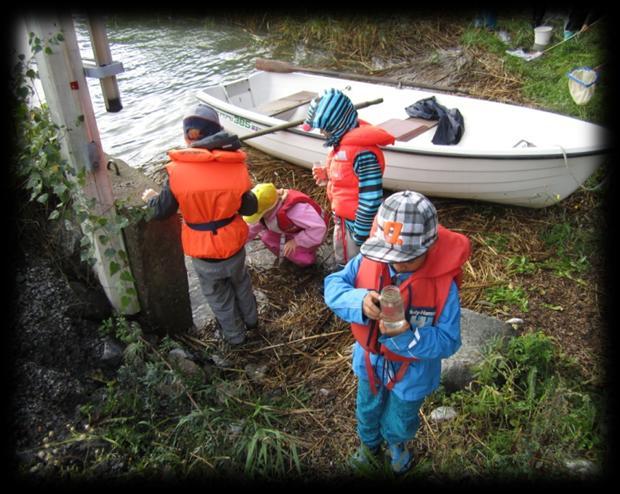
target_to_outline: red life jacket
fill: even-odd
[[[354,221],[359,201],[359,181],[353,169],[354,160],[359,153],[369,151],[376,155],[382,174],[386,166],[384,156],[379,146],[394,143],[394,137],[382,128],[374,126],[360,120],[360,126],[351,130],[343,136],[338,146],[331,151],[327,158],[327,172],[329,179],[327,187],[327,195],[331,203],[331,207],[336,215]]]
[[[439,224],[437,241],[429,250],[424,264],[399,286],[406,310],[406,314],[410,316],[410,308],[415,307],[423,308],[426,314],[433,314],[433,324],[436,324],[446,302],[453,279],[460,289],[462,274],[462,266],[469,257],[471,249],[469,240],[464,235],[448,230]],[[366,366],[372,391],[376,393],[378,389],[368,353],[380,354],[390,361],[402,362],[400,369],[387,385],[390,390],[404,375],[410,363],[418,359],[401,356],[391,351],[378,341],[380,333],[377,321],[371,320],[368,325],[352,324],[351,329],[354,337],[366,352]],[[357,274],[355,288],[364,288],[380,292],[383,287],[391,283],[388,264],[374,261],[363,257]]]
[[[283,233],[297,233],[302,230],[289,219],[288,212],[290,208],[299,203],[306,203],[313,207],[325,222],[326,226],[328,225],[328,213],[323,211],[321,207],[311,198],[305,194],[299,191],[289,189],[286,193],[286,196],[283,203],[278,211],[276,216],[277,218],[278,226]]]
[[[237,253],[244,246],[248,232],[248,226],[238,213],[241,203],[242,195],[252,187],[251,180],[245,162],[246,154],[242,151],[209,150],[201,148],[184,148],[169,151],[168,154],[172,161],[166,167],[169,177],[170,188],[179,205],[183,220],[181,235],[184,253],[190,257],[217,259],[226,259]]]

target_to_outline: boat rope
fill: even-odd
[[[576,183],[579,188],[585,191],[589,192],[593,192],[597,191],[606,183],[608,179],[608,174],[596,185],[592,187],[587,187],[578,181],[572,173],[569,166],[566,152],[562,146],[558,144],[555,145],[561,150],[563,157],[565,166],[568,172],[573,179]]]

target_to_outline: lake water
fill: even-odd
[[[182,119],[198,102],[195,92],[208,85],[245,76],[253,71],[256,57],[269,57],[269,50],[259,43],[259,39],[241,27],[213,18],[169,17],[133,18],[106,17],[106,28],[113,60],[123,64],[124,70],[117,78],[123,109],[116,113],[107,113],[98,79],[88,78],[88,84],[104,151],[127,162],[130,166],[139,167],[148,162],[164,159],[166,150],[184,144],[182,133]],[[94,59],[86,22],[78,17],[74,25],[83,59]]]

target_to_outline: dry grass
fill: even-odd
[[[589,270],[565,277],[545,266],[545,261],[557,258],[556,246],[544,242],[545,236],[554,225],[568,222],[574,230],[584,228],[591,232],[604,227],[605,214],[600,196],[584,190],[579,190],[560,204],[539,210],[433,198],[443,225],[468,236],[473,244],[472,256],[465,266],[461,298],[463,307],[506,320],[512,317],[524,319],[521,332],[542,331],[555,338],[561,349],[579,360],[585,379],[601,380],[605,336],[602,311],[604,293],[604,258],[591,252]],[[322,265],[303,269],[286,263],[251,270],[254,288],[266,295],[260,309],[261,331],[243,349],[231,351],[229,355],[240,369],[249,362],[268,364],[267,378],[262,384],[264,392],[307,397],[290,415],[290,430],[310,445],[302,454],[302,462],[325,477],[332,473],[342,472],[348,456],[357,444],[355,428],[355,381],[350,365],[352,339],[347,324],[335,317],[323,302],[321,288],[326,271]],[[325,68],[379,74],[389,71],[391,77],[445,84],[446,68],[435,60],[415,60],[428,51],[457,47],[463,24],[444,20],[416,21],[416,28],[392,37],[399,40],[398,50],[381,36],[381,32],[368,25],[363,36],[353,36],[346,43],[338,44],[326,38],[325,26],[300,22],[287,24],[290,32],[281,31],[281,36],[294,35],[307,44],[321,44],[334,55],[324,63]],[[497,56],[462,47],[462,60],[448,82],[461,87],[480,97],[527,104],[519,94],[521,81],[509,74]],[[273,182],[276,186],[301,190],[328,208],[325,189],[316,186],[309,171],[268,156],[245,146],[254,183]],[[426,416],[431,411],[423,408],[421,429],[417,448],[421,454],[432,453],[440,432],[429,425]],[[494,303],[488,300],[490,291],[500,288],[519,289],[528,302],[527,308],[510,302]],[[532,272],[516,272],[511,262],[520,257],[537,266]],[[377,67],[365,49],[372,45],[374,57],[384,55],[382,67]],[[211,328],[200,336],[203,345],[215,348],[215,341],[209,339]],[[270,24],[271,31],[278,31],[278,27]],[[601,249],[594,241],[593,249]]]
[[[524,319],[523,332],[542,330],[556,339],[563,350],[578,360],[586,378],[600,379],[602,347],[604,339],[600,297],[603,293],[601,272],[604,266],[594,264],[589,272],[576,276],[577,281],[559,277],[550,270],[540,269],[534,273],[518,274],[509,268],[509,259],[523,255],[537,264],[554,257],[557,253],[541,239],[549,228],[569,217],[584,224],[602,221],[602,213],[596,196],[585,191],[578,191],[560,205],[538,210],[445,199],[434,199],[442,225],[469,236],[474,250],[464,269],[464,279],[461,295],[463,307],[506,320],[513,316]],[[334,316],[324,304],[321,289],[326,267],[320,265],[303,269],[286,262],[266,267],[250,267],[254,288],[266,296],[260,306],[261,331],[242,349],[230,351],[227,355],[240,370],[249,363],[268,365],[267,377],[261,384],[264,393],[275,393],[290,396],[308,396],[290,414],[290,431],[303,439],[309,446],[301,455],[303,463],[323,476],[342,474],[346,459],[357,443],[355,428],[355,380],[350,365],[352,340],[347,324]],[[315,186],[310,171],[267,156],[251,148],[246,149],[254,183],[270,181],[278,187],[295,188],[309,194],[326,207],[325,189]],[[507,286],[522,288],[528,299],[529,308],[526,313],[513,304],[492,304],[486,299],[487,289]],[[417,447],[420,454],[433,451],[433,430],[424,420]],[[214,349],[218,346],[212,336],[212,328],[208,327],[199,337],[204,346]],[[431,412],[423,408],[422,417]]]

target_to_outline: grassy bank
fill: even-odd
[[[347,452],[345,447],[332,463],[325,458],[312,466],[315,433],[321,426],[321,411],[308,405],[315,390],[307,384],[285,390],[266,381],[261,387],[240,375],[236,367],[213,369],[208,379],[169,363],[164,356],[181,344],[166,338],[156,348],[147,343],[137,326],[119,318],[105,329],[114,331],[127,346],[117,378],[106,383],[106,398],[96,405],[86,404],[80,408],[87,424],[61,441],[46,440],[44,451],[49,463],[58,462],[62,477],[78,479],[112,475],[117,479],[207,477],[214,479],[312,479],[343,478],[350,475],[343,460]],[[569,462],[588,460],[600,466],[604,450],[600,398],[589,383],[584,382],[574,361],[559,352],[553,340],[540,332],[513,339],[508,345],[490,341],[483,363],[476,369],[476,379],[467,390],[447,394],[440,390],[432,395],[422,409],[423,424],[416,442],[417,466],[407,477],[422,480],[458,480],[565,479]],[[442,423],[431,422],[429,413],[438,406],[451,406],[459,413],[455,419]],[[371,478],[392,477],[388,465],[378,465],[361,474]],[[336,435],[330,440],[338,440],[338,430],[322,430],[319,435]],[[196,360],[207,361],[212,352],[207,348]],[[308,417],[314,417],[316,423],[308,425]]]
[[[154,342],[144,336],[138,326],[123,319],[108,320],[100,331],[115,335],[125,346],[122,365],[114,377],[92,376],[102,382],[101,398],[80,406],[81,420],[60,438],[49,438],[38,451],[46,464],[37,472],[67,478],[187,477],[277,479],[320,479],[348,477],[347,458],[357,445],[354,414],[355,380],[350,369],[350,335],[347,325],[331,315],[322,302],[320,287],[324,274],[319,268],[302,272],[288,266],[252,270],[253,284],[270,299],[261,317],[261,337],[241,350],[224,351],[211,336],[212,326],[203,333]],[[416,480],[475,479],[493,480],[578,478],[583,474],[569,466],[573,461],[588,461],[594,476],[601,469],[607,454],[603,318],[605,254],[600,233],[606,229],[604,189],[590,190],[600,176],[561,203],[541,211],[449,200],[436,200],[441,222],[471,238],[474,252],[466,267],[462,295],[462,306],[503,319],[521,317],[520,335],[506,345],[491,342],[469,388],[450,394],[439,388],[422,407],[422,426],[414,443],[417,464],[407,478]],[[484,97],[514,100],[595,121],[604,121],[605,80],[587,107],[576,107],[568,93],[565,72],[578,65],[599,65],[605,62],[601,25],[550,51],[537,61],[525,62],[510,56],[497,35],[462,21],[394,19],[336,21],[325,17],[307,20],[261,17],[247,29],[273,33],[267,40],[285,60],[306,47],[310,54],[304,60],[328,68],[378,74],[413,72],[419,59],[431,65],[442,49],[458,47],[468,56],[453,82]],[[256,182],[277,178],[279,185],[308,192],[325,205],[324,191],[315,187],[308,172],[249,149],[252,176]],[[509,33],[514,45],[530,46],[533,35],[526,18],[500,18],[498,27]],[[190,351],[201,370],[189,372],[168,357],[175,347]],[[438,406],[453,406],[458,416],[449,422],[432,422],[430,413]],[[392,476],[382,464],[367,473],[369,477]],[[248,368],[266,365],[267,374],[258,380]],[[226,364],[213,365],[215,356],[227,358]]]
[[[402,67],[409,72],[419,72],[421,64],[429,62],[443,63],[440,52],[447,49],[461,49],[467,57],[466,64],[452,69],[458,71],[457,86],[478,96],[497,100],[508,99],[537,106],[594,122],[605,122],[607,109],[605,95],[609,81],[608,67],[609,45],[605,18],[600,19],[569,41],[562,43],[565,15],[549,13],[545,23],[553,27],[553,35],[544,55],[529,62],[505,52],[519,48],[530,52],[534,43],[534,33],[528,13],[525,8],[523,13],[499,13],[495,31],[474,26],[475,12],[465,12],[458,18],[449,15],[437,17],[415,17],[405,12],[403,16],[370,16],[366,15],[342,16],[324,15],[263,17],[248,25],[248,29],[267,37],[265,43],[274,50],[275,54],[287,60],[298,58],[301,63],[338,70],[349,70],[370,74],[400,73]],[[575,67],[588,66],[599,70],[600,78],[592,100],[585,106],[576,105],[569,94],[567,73]],[[437,82],[432,80],[423,80],[427,83]],[[507,35],[507,42],[501,39]]]

